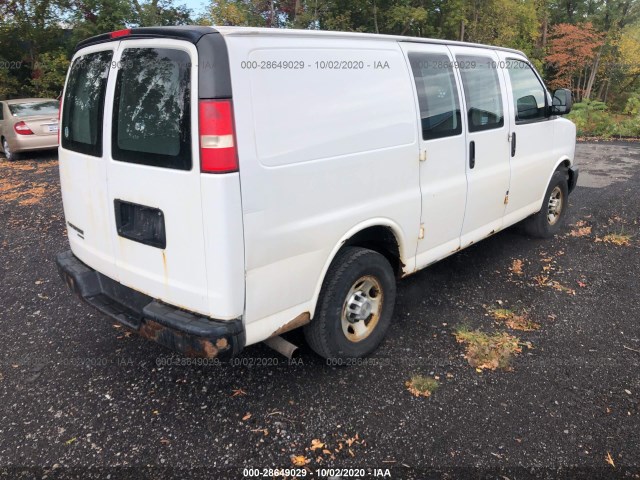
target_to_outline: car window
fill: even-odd
[[[26,117],[44,115],[58,116],[59,104],[57,101],[52,100],[53,101],[19,103],[12,103],[7,105],[12,116],[19,117]]]
[[[462,133],[460,108],[452,62],[446,55],[415,53],[409,53],[409,58],[417,91],[420,110],[422,135],[424,140],[428,140],[457,135]]]
[[[491,129],[500,128],[504,125],[503,103],[497,70],[494,63],[488,57],[464,56],[456,56],[462,79],[469,123],[469,132],[480,131]]]
[[[510,77],[516,115],[516,120],[521,121],[528,121],[546,118],[546,91],[533,70],[530,65],[523,61],[510,59],[505,63]]]
[[[190,58],[187,52],[173,49],[149,48],[126,49],[123,53],[116,83],[112,129],[112,155],[115,160],[176,169],[187,170],[191,169],[190,86]]]
[[[100,51],[102,52],[91,53],[76,59],[71,67],[67,84],[63,103],[61,144],[63,148],[94,156],[102,156],[102,134],[104,101],[107,81],[112,59],[113,51]]]

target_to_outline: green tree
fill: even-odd
[[[56,98],[61,95],[69,64],[68,55],[62,48],[58,50],[44,53],[39,56],[34,66],[33,75],[31,81],[32,89],[34,96]]]
[[[191,12],[185,5],[175,5],[169,0],[150,0],[142,3],[138,0],[133,0],[133,23],[137,26],[143,27],[150,26],[167,26],[184,25],[192,23]]]

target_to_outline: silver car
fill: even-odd
[[[52,149],[56,149],[58,145],[58,133],[59,101],[52,99],[27,98],[29,99],[21,99],[0,101],[0,149],[8,160],[15,160],[17,154],[21,152]]]

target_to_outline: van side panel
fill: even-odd
[[[239,153],[246,254],[246,304],[247,344],[261,341],[303,312],[313,315],[316,288],[332,251],[348,231],[369,219],[382,217],[399,226],[408,243],[401,246],[401,251],[410,252],[404,263],[413,261],[419,230],[420,208],[419,171],[416,114],[410,75],[397,42],[334,39],[265,37],[227,36]]]

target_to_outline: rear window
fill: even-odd
[[[190,170],[192,165],[191,154],[190,101],[190,57],[186,52],[173,49],[162,49],[141,48],[125,50],[122,56],[116,84],[112,128],[112,155],[115,160],[153,166],[183,170]]]
[[[85,55],[74,62],[70,70],[63,104],[61,144],[63,148],[94,156],[102,156],[102,129],[105,92],[113,51],[103,51]]]
[[[8,107],[12,115],[16,117],[26,117],[44,115],[49,115],[58,116],[59,104],[55,99],[50,101],[22,103],[17,103],[9,104]]]

